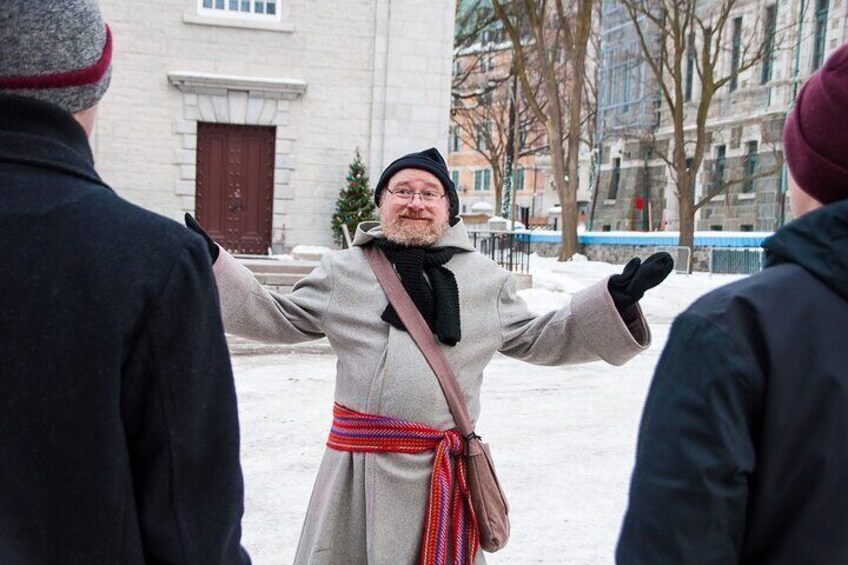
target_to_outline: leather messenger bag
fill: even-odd
[[[381,250],[372,245],[363,250],[385,293],[410,334],[424,355],[437,377],[459,432],[466,441],[466,458],[471,502],[476,516],[481,546],[484,551],[494,552],[506,546],[510,533],[509,508],[496,475],[489,448],[474,431],[467,409],[453,371],[427,324],[402,285],[391,264]]]

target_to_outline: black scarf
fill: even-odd
[[[454,274],[443,266],[461,249],[452,247],[432,248],[408,247],[383,239],[375,239],[375,244],[384,252],[399,274],[404,287],[432,331],[443,344],[454,346],[461,338],[460,315],[458,290]],[[405,326],[390,303],[381,315],[381,319],[399,329],[406,331]]]

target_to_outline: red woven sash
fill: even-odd
[[[327,446],[333,450],[353,452],[419,453],[436,450],[420,557],[420,565],[447,565],[449,549],[455,565],[473,565],[479,545],[479,536],[466,478],[466,463],[463,457],[464,441],[456,430],[441,431],[421,424],[388,417],[358,412],[335,403],[333,412],[334,418]]]

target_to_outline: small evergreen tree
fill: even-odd
[[[355,158],[350,166],[346,181],[346,187],[342,189],[336,203],[336,210],[332,217],[332,229],[335,242],[340,246],[344,247],[344,237],[341,225],[347,225],[351,235],[355,233],[356,227],[360,222],[376,219],[375,211],[376,207],[373,201],[373,196],[369,187],[369,181],[366,169],[357,150]]]

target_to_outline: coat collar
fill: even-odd
[[[0,93],[0,162],[9,162],[58,170],[106,186],[94,169],[93,157],[87,136],[81,125],[67,112],[58,106],[29,97]]]
[[[788,262],[798,264],[827,284],[842,296],[848,299],[848,198],[808,213],[789,223],[763,242],[763,246],[766,251],[766,267]]]
[[[446,231],[444,236],[431,247],[454,247],[466,251],[474,251],[476,250],[469,240],[463,220],[460,217],[457,222]],[[375,239],[381,239],[385,238],[381,224],[375,221],[361,222],[357,229],[352,245],[355,246],[363,246]]]

